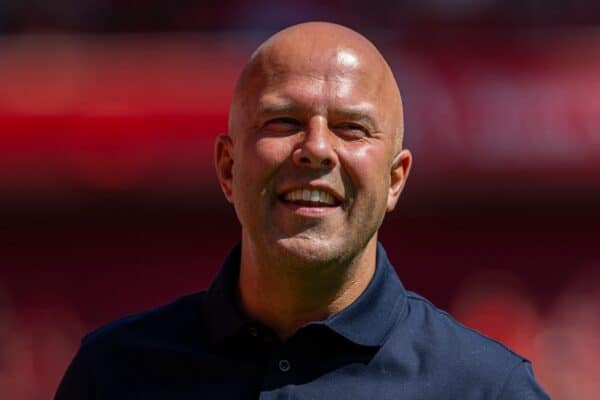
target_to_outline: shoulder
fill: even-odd
[[[398,324],[395,331],[395,343],[406,343],[408,347],[403,350],[412,354],[415,361],[422,368],[428,371],[436,381],[441,382],[452,392],[453,388],[457,390],[456,396],[465,396],[465,390],[474,391],[479,398],[499,398],[502,392],[512,391],[521,386],[528,387],[537,386],[533,377],[529,361],[501,343],[459,323],[448,313],[436,307],[426,299],[415,293],[407,292],[407,309],[404,317]],[[528,375],[532,375],[530,381],[526,379]]]
[[[83,339],[79,349],[67,369],[56,393],[55,400],[93,398],[118,398],[117,393],[130,387],[137,380],[144,369],[157,365],[170,369],[169,359],[183,359],[197,351],[201,346],[200,339],[203,331],[202,305],[204,292],[183,297],[171,303],[155,309],[120,319],[88,333]]]
[[[202,303],[204,296],[204,291],[182,297],[168,304],[143,312],[125,317],[107,324],[88,333],[82,340],[80,351],[107,355],[113,351],[131,348],[171,346],[175,344],[183,346],[194,338],[197,339],[202,330]]]
[[[459,356],[459,359],[467,358],[473,362],[493,362],[496,366],[505,364],[507,368],[526,359],[516,353],[500,342],[464,325],[456,320],[447,312],[438,308],[425,298],[413,292],[407,292],[408,309],[407,323],[411,326],[417,328],[426,335],[432,346],[437,346],[435,350],[443,354],[448,353]]]

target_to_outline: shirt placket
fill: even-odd
[[[279,344],[273,348],[268,357],[267,366],[259,398],[262,400],[277,400],[292,399],[294,391],[294,378],[297,374],[296,361],[293,357],[288,345],[284,344]]]

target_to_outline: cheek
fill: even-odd
[[[341,156],[342,168],[344,172],[346,183],[346,187],[351,191],[354,202],[351,208],[351,214],[360,220],[363,225],[365,222],[365,218],[381,223],[387,209],[387,205],[390,181],[389,165],[390,161],[388,152],[383,148],[372,146],[357,146],[353,150],[348,152]]]
[[[257,157],[256,161],[267,167],[276,167],[281,164],[290,157],[294,147],[294,143],[291,137],[265,137],[260,139],[259,139],[254,143],[253,150]]]
[[[343,168],[353,183],[355,190],[361,190],[372,196],[377,195],[383,192],[387,193],[387,188],[389,185],[389,156],[383,148],[378,146],[369,145],[357,146],[347,146],[342,153],[340,151],[340,161]]]
[[[234,176],[234,185],[238,187],[238,191],[245,193],[252,191],[265,195],[272,182],[272,177],[288,157],[291,152],[291,147],[289,143],[281,138],[261,138],[254,141],[242,142],[235,159],[233,172]]]

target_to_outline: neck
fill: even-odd
[[[312,265],[305,268],[301,265],[287,265],[281,262],[282,257],[268,257],[243,240],[240,270],[240,295],[243,308],[250,316],[273,329],[281,339],[286,339],[292,335],[301,327],[309,322],[322,320],[346,308],[364,292],[375,271],[377,235],[374,235],[363,250],[349,261],[341,264],[331,263],[319,266]]]

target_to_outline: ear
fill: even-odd
[[[221,134],[216,138],[214,149],[214,154],[216,173],[222,190],[227,200],[232,204],[232,188],[233,166],[234,161],[233,156],[233,142],[230,136],[225,134]]]
[[[394,158],[390,173],[390,185],[388,193],[387,206],[387,212],[393,211],[398,201],[400,195],[403,189],[409,174],[412,163],[412,153],[407,149],[402,149]]]

